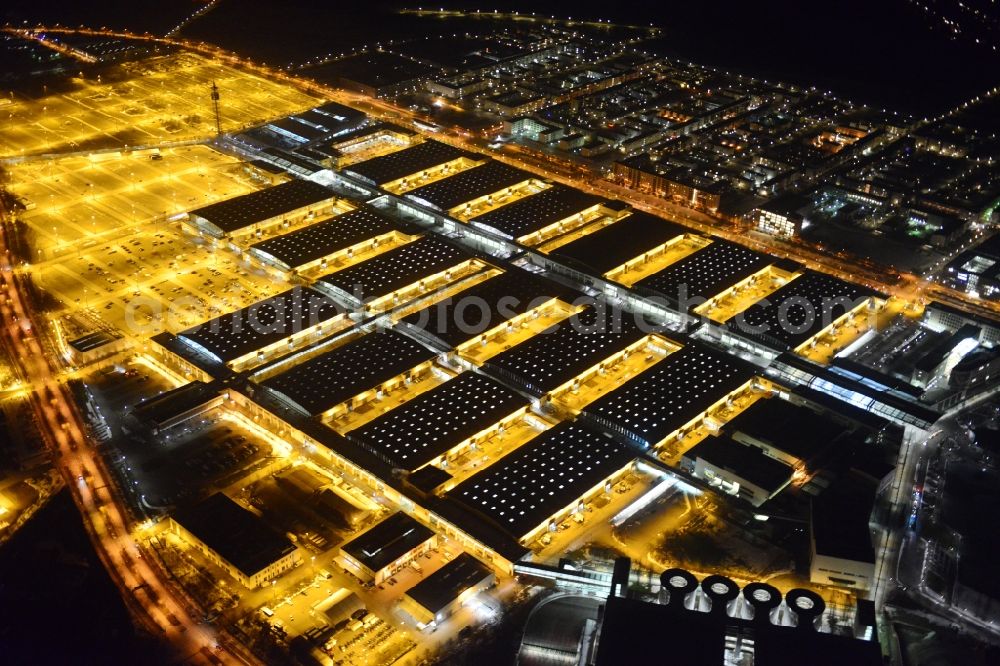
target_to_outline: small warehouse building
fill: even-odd
[[[757,507],[781,492],[791,481],[794,470],[790,465],[766,455],[760,448],[737,442],[728,437],[709,435],[685,453],[681,464],[694,475],[729,494],[735,495]]]
[[[341,546],[341,556],[349,568],[364,581],[370,581],[377,585],[382,583],[390,578],[413,560],[436,546],[437,538],[434,532],[404,513],[397,512],[355,538]]]
[[[103,330],[99,330],[84,335],[68,342],[68,350],[71,362],[78,366],[83,366],[102,359],[107,358],[125,349],[128,342],[119,334]]]
[[[462,553],[413,587],[406,593],[402,602],[402,608],[407,612],[423,627],[441,623],[459,609],[471,598],[495,584],[495,577],[492,571],[469,554]]]
[[[199,503],[176,513],[169,519],[171,531],[249,589],[258,588],[298,565],[302,558],[295,545],[286,537],[265,524],[260,518],[222,493],[216,493]]]

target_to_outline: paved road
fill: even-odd
[[[0,290],[1,340],[10,363],[16,366],[35,392],[30,402],[37,416],[46,444],[53,453],[59,471],[63,475],[98,553],[137,620],[155,635],[163,635],[181,650],[190,663],[242,663],[246,661],[226,651],[220,644],[223,638],[201,623],[197,611],[161,579],[162,572],[154,569],[132,537],[128,519],[122,508],[124,504],[111,491],[114,483],[85,433],[85,427],[67,387],[57,381],[58,370],[50,365],[50,358],[35,333],[34,317],[22,295],[23,284],[5,264],[3,271],[4,283]],[[0,255],[7,249],[4,238],[0,243]]]

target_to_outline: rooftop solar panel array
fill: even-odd
[[[771,346],[784,350],[795,347],[804,342],[851,309],[859,304],[862,299],[877,295],[875,291],[825,274],[809,272],[783,286],[765,299],[753,305],[727,325],[737,332],[763,340]]]
[[[477,156],[446,144],[431,140],[427,140],[411,147],[367,160],[350,166],[347,171],[361,176],[379,186],[465,156],[475,160]]]
[[[194,210],[191,214],[207,220],[226,233],[237,231],[253,224],[279,216],[333,197],[333,193],[328,188],[311,181],[294,179],[285,183],[229,199]]]
[[[408,470],[414,470],[454,447],[464,440],[494,424],[529,403],[524,398],[496,382],[474,372],[466,372],[409,401],[351,433],[351,437],[360,440],[365,447],[397,467]]]
[[[537,392],[548,392],[570,380],[588,368],[637,341],[645,334],[636,321],[634,314],[618,311],[622,318],[615,320],[611,311],[604,312],[591,306],[535,336],[494,357],[487,362],[487,367],[498,369],[503,375]]]
[[[629,463],[636,456],[605,435],[572,423],[564,422],[543,433],[455,487],[448,495],[490,517],[516,537],[521,537],[538,526],[551,515],[568,505],[588,490]]]
[[[685,302],[688,310],[701,304],[706,299],[714,296],[772,263],[772,258],[728,241],[714,240],[711,244],[672,264],[664,269],[637,282],[634,286],[643,289],[649,289],[665,297],[672,303]]]
[[[652,446],[752,378],[755,373],[749,366],[721,352],[714,351],[690,341],[681,349],[673,353],[619,387],[599,398],[584,409],[604,425],[617,431],[644,446]]]
[[[419,328],[450,346],[456,346],[518,315],[528,311],[555,297],[563,296],[570,299],[569,290],[520,270],[513,269],[489,279],[451,297],[409,315],[401,321]]]
[[[557,184],[541,192],[514,202],[473,218],[471,221],[490,228],[510,238],[515,239],[542,229],[549,225],[574,215],[602,203],[602,198],[569,187]]]
[[[664,219],[643,213],[634,213],[619,221],[578,239],[556,250],[553,255],[569,258],[590,267],[598,274],[603,274],[689,231]]]
[[[358,294],[363,301],[373,300],[426,277],[447,270],[471,257],[452,245],[432,237],[425,237],[418,240],[318,279],[349,294]]]
[[[268,346],[291,335],[333,318],[342,311],[340,307],[329,298],[309,288],[297,287],[234,312],[228,313],[182,332],[178,336],[193,342],[223,361],[227,362]]]
[[[532,178],[538,178],[533,174],[493,160],[484,164],[412,190],[406,196],[427,203],[436,208],[447,211],[459,205],[489,194],[497,192]]]
[[[271,256],[292,268],[306,264],[357,244],[374,237],[388,233],[396,229],[395,225],[390,219],[368,209],[357,209],[284,235],[262,241],[253,245],[252,249]]]
[[[283,394],[311,415],[317,415],[418,365],[433,358],[435,354],[412,340],[395,332],[387,330],[368,334],[262,382],[265,387]]]

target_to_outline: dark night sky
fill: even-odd
[[[545,2],[463,2],[428,0],[428,6],[513,9],[584,18],[599,18],[642,24],[655,23],[664,29],[664,37],[653,45],[658,51],[695,61],[792,82],[827,88],[851,99],[920,112],[944,109],[1000,82],[1000,56],[989,48],[966,41],[951,41],[907,0],[771,0],[767,2],[683,2],[564,0]],[[421,5],[425,0],[317,3],[312,0],[222,0],[218,7],[194,24],[187,34],[242,51],[269,62],[300,61],[318,53],[343,51],[376,39],[467,30],[483,31],[483,23],[405,19],[392,13],[393,7]],[[92,2],[69,2],[65,0],[8,0],[0,11],[7,20],[28,19],[130,27],[162,33],[200,4],[191,0],[104,0]]]

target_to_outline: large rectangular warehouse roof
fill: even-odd
[[[360,162],[345,169],[347,173],[357,175],[377,185],[381,185],[463,157],[476,160],[478,155],[432,140],[425,140],[415,146]]]
[[[881,295],[874,290],[847,282],[831,276],[810,271],[782,287],[762,301],[751,306],[739,317],[727,324],[736,332],[762,341],[769,346],[781,350],[793,348],[812,337],[866,298]]]
[[[319,282],[328,284],[348,294],[359,295],[362,301],[368,301],[390,294],[394,291],[428,276],[447,270],[471,257],[453,245],[432,237],[425,237],[334,273],[320,278]]]
[[[434,357],[434,353],[408,338],[389,329],[375,333],[370,333],[262,382],[264,386],[285,396],[311,415],[317,415],[364,391],[372,388]]]
[[[565,245],[554,252],[554,256],[565,257],[592,268],[599,276],[689,231],[685,228],[658,217],[643,213],[634,213],[621,220]]]
[[[360,440],[363,446],[398,468],[413,470],[425,464],[475,434],[487,428],[528,404],[526,399],[496,382],[474,372],[465,372],[377,418],[350,434],[351,438]]]
[[[234,312],[228,313],[181,332],[178,337],[225,363],[261,349],[292,335],[329,320],[341,313],[341,308],[330,298],[307,287],[296,287],[289,290]]]
[[[396,225],[388,218],[371,210],[362,208],[354,210],[280,236],[261,241],[251,246],[252,251],[272,257],[292,269],[317,260],[360,243],[368,239],[388,233],[397,229]]]
[[[466,170],[455,175],[417,188],[409,192],[405,196],[430,205],[440,210],[447,211],[459,205],[537,177],[533,174],[497,161],[490,161],[485,164]]]
[[[543,392],[551,391],[606,358],[637,341],[645,334],[632,313],[589,306],[584,310],[507,350],[487,361],[487,367],[496,368],[504,375],[534,391]]]
[[[755,373],[750,366],[724,353],[715,351],[694,342],[687,342],[685,346],[589,405],[584,411],[599,420],[602,424],[627,436],[641,445],[651,446],[660,442],[668,435],[700,414],[713,404],[751,379]]]
[[[517,538],[525,535],[541,524],[550,516],[564,508],[604,479],[620,470],[635,458],[635,454],[615,442],[608,436],[572,423],[564,422],[545,432],[455,487],[448,495],[488,516]]]
[[[542,229],[549,225],[572,216],[604,202],[601,198],[560,184],[556,184],[541,192],[519,200],[473,218],[470,221],[496,231],[510,238],[515,239]]]
[[[191,215],[205,219],[225,233],[234,232],[256,223],[274,218],[334,197],[333,192],[325,187],[314,182],[300,179],[294,179],[287,182],[261,190],[229,199],[194,210]]]
[[[634,286],[641,289],[647,289],[665,297],[672,303],[699,297],[706,299],[716,295],[773,262],[772,258],[728,241],[715,239],[712,243],[658,272],[638,281]],[[699,305],[704,301],[689,302],[690,308]]]
[[[555,297],[563,297],[573,301],[570,290],[521,270],[511,269],[501,275],[493,277],[453,296],[415,312],[402,319],[405,323],[419,328],[450,346],[454,347],[518,315],[528,311]]]

